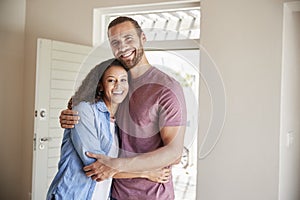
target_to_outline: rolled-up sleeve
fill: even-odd
[[[88,165],[96,161],[95,160],[94,158],[90,158],[86,156],[86,152],[90,152],[98,154],[104,154],[104,153],[101,149],[100,143],[99,132],[97,129],[94,110],[90,104],[86,102],[82,102],[73,108],[75,109],[73,110],[77,110],[79,114],[80,119],[78,125],[77,123],[73,129],[71,129],[71,139],[74,146],[77,152],[83,163],[83,165]]]

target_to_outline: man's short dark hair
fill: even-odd
[[[140,26],[137,22],[137,21],[129,17],[124,16],[120,16],[118,17],[109,23],[108,28],[108,30],[114,26],[115,26],[124,22],[128,22],[127,21],[132,23],[136,29],[138,36],[141,36],[142,30]]]

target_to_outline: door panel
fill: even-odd
[[[74,92],[75,84],[78,77],[78,73],[81,73],[82,63],[93,48],[89,47],[44,39],[38,39],[36,75],[36,87],[35,108],[36,112],[35,123],[35,141],[33,155],[34,155],[33,164],[33,171],[32,200],[38,200],[45,199],[48,188],[53,178],[57,171],[57,166],[60,154],[60,149],[63,133],[63,129],[60,128],[58,117],[61,111],[66,108],[68,100]],[[43,110],[45,113],[45,117],[40,116]],[[90,68],[94,66],[91,63]]]

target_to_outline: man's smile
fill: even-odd
[[[124,59],[128,58],[133,55],[135,51],[133,50],[129,51],[127,51],[123,53],[122,53],[120,57],[122,58],[126,58]]]

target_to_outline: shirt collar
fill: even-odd
[[[96,108],[102,112],[108,112],[108,110],[106,106],[106,105],[103,100],[101,100],[96,103]]]

